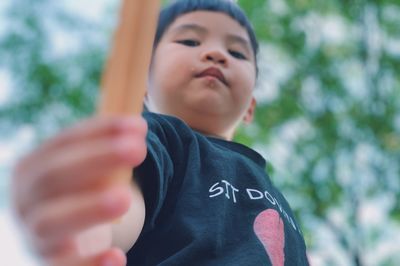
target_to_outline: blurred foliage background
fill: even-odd
[[[311,261],[316,265],[398,265],[400,260],[400,130],[400,2],[396,0],[239,0],[240,4],[251,19],[261,43],[260,64],[261,72],[255,92],[258,103],[255,123],[241,129],[235,140],[254,147],[269,160],[269,174],[288,199],[302,225]],[[76,1],[17,0],[9,2],[4,12],[5,22],[0,31],[0,71],[9,78],[12,88],[6,100],[0,104],[0,138],[6,140],[23,127],[33,127],[36,143],[64,127],[92,114],[95,110],[99,81],[118,13],[117,1],[106,1],[104,10],[79,5]],[[94,20],[89,14],[101,13],[101,19]]]

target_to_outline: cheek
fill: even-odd
[[[152,77],[154,82],[160,89],[168,91],[173,90],[181,85],[182,82],[187,82],[187,79],[192,75],[193,67],[191,64],[190,60],[188,60],[189,56],[181,52],[171,51],[165,49],[162,54],[169,55],[163,57],[160,53],[156,58],[156,64],[153,68],[153,73]]]
[[[233,104],[237,106],[240,106],[239,109],[240,112],[246,111],[251,102],[251,100],[253,96],[253,92],[255,85],[255,71],[250,67],[243,67],[238,70],[240,74],[237,75],[237,78],[235,83],[235,87],[234,87],[236,91],[234,94],[234,100]]]
[[[238,73],[240,73],[240,75],[238,75],[237,82],[239,92],[240,96],[246,98],[251,97],[253,91],[255,86],[256,77],[254,68],[250,67],[243,67],[238,70]]]

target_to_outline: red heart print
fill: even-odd
[[[268,209],[261,212],[256,218],[254,222],[253,228],[255,233],[259,239],[262,243],[270,259],[273,266],[283,266],[285,257],[284,254],[284,247],[285,243],[284,232],[284,225],[282,220],[279,214],[276,210],[272,209]]]

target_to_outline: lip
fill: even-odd
[[[209,76],[212,77],[216,78],[221,82],[227,86],[228,86],[228,84],[225,77],[222,72],[222,71],[217,68],[213,67],[209,67],[211,68],[208,68],[196,75],[196,78],[200,78]]]

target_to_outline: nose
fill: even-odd
[[[225,66],[227,65],[227,58],[225,54],[221,51],[217,49],[209,49],[202,54],[202,61],[207,62],[212,62],[215,64],[219,64]]]

